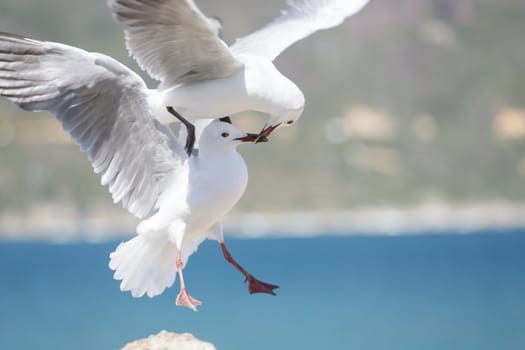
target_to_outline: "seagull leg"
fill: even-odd
[[[232,124],[232,122],[230,116],[226,116],[218,119],[222,122],[225,122],[231,124]]]
[[[263,282],[258,280],[250,274],[240,265],[235,261],[227,249],[225,243],[221,241],[220,245],[224,256],[226,260],[240,271],[245,277],[245,282],[248,282],[248,290],[250,294],[259,293],[265,293],[275,295],[274,289],[279,288],[279,286]]]
[[[189,308],[196,312],[197,310],[197,306],[199,306],[203,303],[198,300],[193,298],[187,291],[185,284],[182,270],[183,264],[181,257],[181,252],[180,249],[177,253],[177,267],[180,280],[181,289],[176,299],[176,306],[184,306]]]
[[[186,140],[185,149],[189,157],[190,156],[191,156],[194,146],[196,138],[195,135],[195,128],[193,124],[191,123],[176,111],[171,106],[167,106],[167,111],[174,116],[186,127],[187,131],[187,136]]]

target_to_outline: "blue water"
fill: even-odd
[[[227,240],[232,254],[260,279],[281,285],[277,296],[248,295],[241,275],[224,261],[217,242],[206,242],[190,260],[185,274],[191,294],[205,302],[198,313],[174,305],[178,284],[156,298],[133,299],[129,294],[120,292],[107,265],[109,253],[117,243],[68,245],[7,243],[0,244],[0,349],[68,349],[83,350],[118,349],[128,342],[165,329],[176,332],[190,332],[202,339],[212,342],[221,350],[313,349],[464,350],[525,349],[525,232],[391,237],[340,237],[305,239]]]

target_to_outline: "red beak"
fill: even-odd
[[[266,136],[261,136],[260,134],[248,133],[246,136],[234,139],[244,142],[257,142],[255,143],[262,142],[267,142],[268,140]]]
[[[266,142],[268,141],[268,137],[275,129],[281,125],[281,123],[279,123],[272,126],[267,127],[263,128],[259,134],[257,140],[256,138],[255,143],[262,142]]]

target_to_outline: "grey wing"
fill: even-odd
[[[128,50],[142,68],[152,77],[162,82],[162,86],[172,86],[179,83],[227,77],[241,68],[242,64],[231,55],[227,46],[219,37],[220,25],[214,20],[207,18],[198,8],[192,0],[109,0],[108,5],[117,21],[125,24],[125,39]]]
[[[235,43],[230,47],[231,51],[234,55],[243,54],[247,54],[259,56],[274,60],[281,52],[294,43],[319,30],[326,29],[337,26],[342,23],[344,19],[360,11],[370,0],[288,0],[286,9],[282,11],[281,16],[260,29],[244,37],[237,39]]]
[[[162,190],[163,182],[179,169],[185,157],[185,153],[169,129],[159,124],[148,112],[145,84],[137,75],[110,57],[55,43],[38,41],[0,32],[0,94],[24,109],[31,111],[46,110],[54,114],[64,128],[88,155],[95,172],[102,174],[102,185],[108,185],[115,202],[119,202],[133,214],[141,218],[150,214],[155,210],[158,197]]]

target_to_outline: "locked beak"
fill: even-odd
[[[254,141],[255,143],[262,142],[267,142],[268,140],[268,136],[277,128],[282,124],[280,123],[272,125],[268,126],[265,126],[258,135],[257,139]]]
[[[254,143],[263,142],[267,142],[268,140],[266,136],[262,136],[259,134],[251,133],[247,133],[246,136],[234,139],[243,142],[256,142]]]

